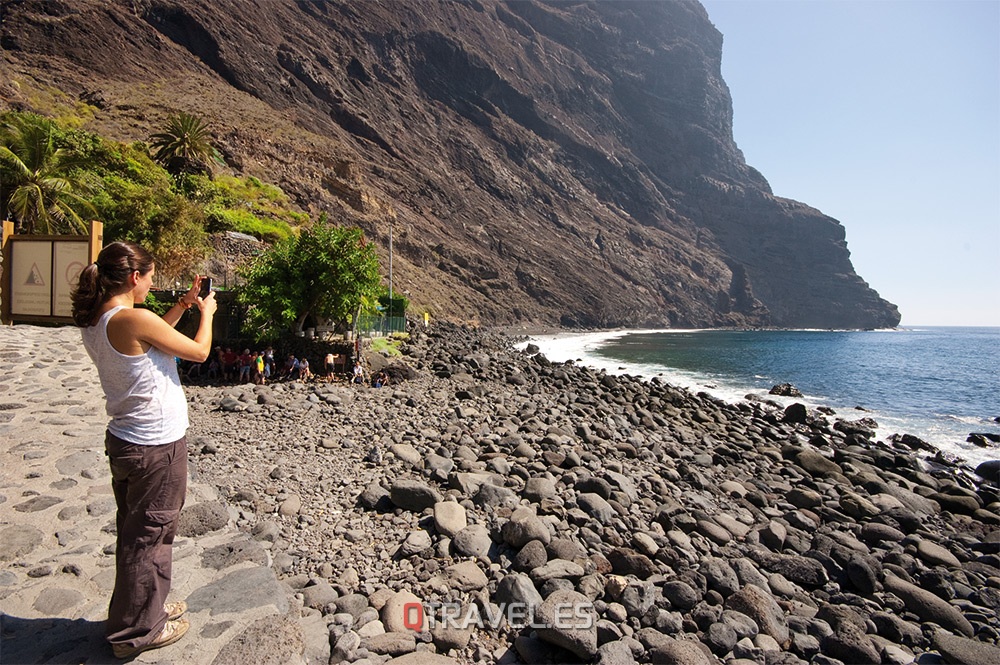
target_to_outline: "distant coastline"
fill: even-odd
[[[860,406],[879,422],[878,437],[907,433],[918,436],[947,453],[975,462],[1000,456],[1000,450],[979,447],[965,441],[971,432],[1000,433],[989,403],[991,371],[1000,371],[998,352],[988,348],[989,336],[1000,333],[1000,328],[985,327],[917,326],[875,330],[734,329],[562,331],[530,337],[548,359],[557,362],[571,360],[615,374],[628,374],[651,378],[655,376],[695,392],[702,391],[734,403],[746,400],[748,393],[786,405],[797,400],[811,407],[832,406],[844,417],[852,417]],[[786,382],[798,384],[805,397],[796,399],[766,395],[771,385]],[[660,358],[654,337],[659,335],[670,335],[662,340],[671,346]],[[983,336],[976,351],[954,347],[954,342],[974,343]],[[642,354],[633,350],[628,342],[643,343]],[[670,358],[670,353],[679,354],[681,362]],[[846,335],[853,343],[845,344],[841,337]],[[719,353],[728,358],[720,366]],[[896,362],[906,370],[893,369]],[[971,352],[967,362],[961,358]]]

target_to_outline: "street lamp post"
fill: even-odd
[[[392,332],[393,316],[394,311],[393,288],[393,226],[390,221],[389,254],[389,332]]]

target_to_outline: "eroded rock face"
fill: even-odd
[[[195,110],[212,120],[220,150],[234,170],[273,178],[305,210],[337,210],[347,223],[360,224],[386,254],[392,221],[396,286],[441,316],[495,323],[526,321],[580,325],[883,327],[898,324],[899,314],[854,272],[840,223],[801,203],[775,197],[763,176],[745,162],[732,137],[732,104],[720,71],[722,38],[698,3],[618,2],[563,4],[482,1],[429,3],[272,2],[250,21],[240,0],[165,0],[56,3],[30,0],[6,8],[0,35],[5,71],[16,85],[0,84],[0,106],[29,108],[37,90],[62,90],[92,107],[91,129],[121,140],[145,140],[161,127],[166,110]]]

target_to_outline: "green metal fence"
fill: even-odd
[[[363,315],[359,318],[357,327],[359,335],[368,335],[373,332],[381,334],[390,334],[394,332],[405,332],[407,328],[406,325],[406,318],[403,316],[392,317],[374,314],[376,315]]]

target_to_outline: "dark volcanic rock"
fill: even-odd
[[[650,651],[651,662],[666,665],[711,665],[712,659],[698,643],[686,640],[676,640],[669,637]]]
[[[891,574],[885,576],[884,582],[885,588],[900,597],[903,601],[907,609],[926,621],[932,622],[955,631],[970,638],[974,634],[974,630],[969,622],[956,607],[929,591],[922,589]]]
[[[789,629],[781,609],[773,598],[759,587],[752,585],[748,585],[728,598],[725,604],[726,608],[745,614],[755,621],[761,631],[771,636],[781,646],[787,646],[790,639]]]
[[[181,536],[199,536],[223,528],[228,524],[229,516],[226,506],[222,503],[217,501],[209,501],[187,506],[181,510],[178,520],[177,533]]]
[[[796,402],[786,407],[782,419],[783,422],[797,424],[803,424],[807,421],[808,411],[805,405]]]
[[[773,395],[789,397],[803,397],[802,393],[793,385],[789,383],[782,383],[774,386],[769,390],[769,394]]]
[[[410,336],[402,362],[455,369],[448,379],[425,370],[413,383],[380,391],[328,382],[278,382],[269,388],[278,403],[231,413],[216,408],[222,393],[251,405],[258,388],[187,385],[194,447],[219,446],[219,455],[198,455],[191,470],[217,490],[192,495],[227,497],[191,505],[219,518],[220,532],[174,543],[188,578],[205,580],[185,594],[194,616],[202,614],[203,661],[249,626],[271,612],[301,628],[303,653],[278,652],[298,643],[277,623],[274,636],[253,635],[246,651],[263,662],[381,662],[394,653],[410,663],[509,662],[686,663],[821,665],[909,661],[988,662],[996,661],[1000,566],[996,487],[960,464],[834,431],[818,418],[796,426],[780,422],[781,407],[751,403],[729,404],[664,384],[566,363],[542,365],[515,350],[507,336],[439,322]],[[14,472],[2,494],[12,506],[53,492],[64,501],[42,512],[5,512],[12,524],[0,529],[0,597],[9,613],[20,607],[57,617],[78,607],[84,596],[67,582],[104,579],[113,551],[107,487],[94,477],[68,484],[60,477],[30,471],[20,487]],[[981,509],[973,516],[940,510],[935,493],[970,500]],[[453,626],[443,618],[458,608],[479,615],[484,627]],[[372,444],[388,451],[379,464],[363,461]],[[62,654],[45,645],[55,661],[82,660],[82,653]],[[422,602],[425,626],[407,625]],[[523,387],[505,382],[513,374],[525,377]],[[313,405],[291,413],[292,404]]]
[[[418,512],[431,507],[442,499],[441,494],[435,489],[420,481],[407,479],[400,479],[394,483],[390,489],[389,495],[392,503],[403,509]]]
[[[591,602],[584,596],[574,591],[554,591],[538,608],[536,614],[536,622],[544,627],[537,628],[538,636],[546,641],[566,649],[581,658],[588,659],[593,658],[597,652],[597,627]]]
[[[977,640],[956,636],[941,630],[935,630],[933,638],[935,647],[947,658],[948,662],[962,663],[964,665],[994,665],[1000,661],[1000,647]]]
[[[860,627],[852,625],[845,625],[831,635],[825,636],[821,643],[822,652],[827,655],[853,665],[881,665],[882,661],[879,652]]]
[[[663,585],[663,596],[670,602],[672,606],[682,611],[687,611],[695,607],[701,599],[700,594],[688,584],[681,580],[672,580]]]
[[[818,587],[824,585],[828,580],[828,574],[822,563],[813,558],[797,556],[793,557],[780,557],[768,562],[767,567],[771,570],[781,574],[792,582],[809,587]]]
[[[978,465],[975,471],[981,477],[996,483],[1000,483],[1000,460],[989,460]]]
[[[610,561],[615,572],[621,575],[633,575],[641,579],[646,579],[652,575],[657,571],[656,565],[647,556],[625,548],[617,548],[608,555],[608,560]]]
[[[299,624],[279,616],[269,616],[257,620],[221,649],[213,661],[213,665],[241,665],[252,662],[263,663],[296,662],[304,649],[302,630]]]
[[[823,477],[842,473],[842,469],[836,462],[825,457],[817,452],[809,450],[803,450],[797,455],[796,460],[798,464],[815,476]]]

